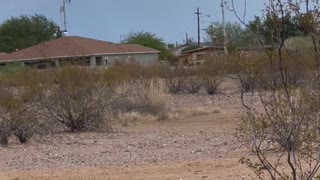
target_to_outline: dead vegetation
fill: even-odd
[[[302,2],[293,3],[289,1],[272,0],[266,7],[266,11],[274,24],[274,35],[277,41],[274,51],[265,52],[266,56],[259,61],[248,59],[238,72],[242,86],[242,91],[241,96],[243,105],[246,109],[247,115],[242,118],[242,122],[237,132],[237,138],[248,150],[256,156],[252,159],[244,157],[239,161],[248,166],[256,175],[260,179],[303,179],[310,180],[315,178],[319,178],[318,173],[320,167],[319,110],[319,79],[318,51],[319,45],[313,40],[313,49],[309,49],[304,52],[298,51],[294,52],[287,49],[285,43],[286,38],[284,32],[285,32],[286,14],[294,14],[298,17],[294,20],[297,25],[311,25],[308,30],[302,30],[304,34],[314,38],[319,36],[318,21],[319,11],[319,1],[309,1],[313,8],[309,9],[308,0],[306,7],[306,14],[300,9],[304,6]],[[262,105],[262,109],[256,109],[253,103],[257,98]],[[234,8],[232,0],[232,6],[231,10],[239,20],[245,24],[238,15]],[[251,94],[249,97],[243,95],[249,92]],[[307,16],[308,22],[304,21]]]
[[[198,68],[189,69],[179,68],[173,68],[163,65],[143,66],[135,63],[127,64],[117,63],[106,69],[90,69],[85,67],[71,66],[66,66],[61,68],[42,70],[40,71],[32,69],[17,69],[14,73],[0,73],[1,88],[0,101],[1,136],[0,136],[2,144],[7,144],[9,137],[12,135],[19,137],[21,143],[26,143],[33,135],[44,134],[49,131],[58,132],[67,130],[73,132],[96,131],[107,131],[112,128],[112,124],[119,121],[125,126],[129,117],[135,114],[133,119],[139,117],[152,117],[156,120],[165,120],[169,118],[171,110],[171,105],[170,94],[184,93],[188,93],[192,94],[197,93],[203,88],[207,89],[209,94],[216,93],[220,82],[220,73],[216,72],[217,68],[211,70],[206,66],[206,70]]]

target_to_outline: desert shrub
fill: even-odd
[[[298,53],[294,52],[283,52],[281,65],[285,68],[280,73],[278,60],[279,56],[275,53],[268,57],[266,53],[260,55],[245,57],[232,57],[230,61],[235,65],[234,68],[239,80],[240,89],[244,92],[248,92],[253,90],[254,88],[260,90],[265,90],[278,89],[282,86],[284,81],[289,87],[298,87],[302,85],[308,79],[308,75],[309,71],[313,71],[312,68],[313,61],[310,57],[303,54]]]
[[[288,84],[293,87],[300,87],[304,85],[306,84],[304,82],[308,80],[308,73],[315,70],[314,61],[312,57],[309,56],[311,55],[306,55],[305,53],[293,52],[289,52],[283,55],[284,60],[283,65],[285,68],[285,77]]]
[[[259,74],[262,66],[261,65],[258,58],[257,57],[247,58],[243,57],[239,57],[233,60],[232,61],[236,63],[237,74],[239,82],[239,85],[242,92],[247,92],[252,91],[255,87],[255,81]]]
[[[182,91],[184,87],[186,78],[186,74],[185,69],[181,68],[175,68],[167,67],[163,67],[161,73],[160,77],[165,80],[164,81],[164,82],[167,88],[167,92],[172,94],[176,94]]]
[[[110,128],[110,122],[107,117],[108,112],[107,110],[109,101],[112,101],[112,85],[101,75],[101,71],[99,71],[83,68],[83,69],[76,67],[66,67],[58,69],[52,70],[52,75],[54,78],[54,83],[44,91],[41,101],[41,105],[45,110],[45,114],[47,114],[48,118],[54,120],[73,132],[97,130],[104,130]]]
[[[314,71],[312,66],[313,62],[312,63],[313,59],[308,56],[304,55],[303,53],[293,52],[284,51],[282,55],[282,59],[281,64],[283,67],[282,72],[279,68],[279,64],[278,62],[279,57],[276,53],[272,55],[269,59],[266,57],[259,60],[262,61],[260,71],[256,80],[256,87],[259,89],[269,90],[272,88],[279,89],[284,83],[291,87],[295,88],[303,86],[308,78],[308,73]]]
[[[201,90],[202,86],[202,80],[203,79],[199,78],[199,68],[195,67],[191,67],[193,68],[189,68],[185,69],[185,81],[183,82],[187,92],[191,94],[193,94],[197,93]]]
[[[40,123],[39,123],[35,113],[38,113],[33,110],[22,109],[10,111],[10,114],[8,118],[5,119],[11,124],[9,124],[11,132],[14,135],[19,139],[20,143],[25,143],[36,133]],[[30,107],[25,107],[28,108]]]
[[[238,140],[250,150],[256,156],[259,163],[254,163],[250,159],[242,158],[241,162],[251,168],[256,175],[261,178],[266,171],[272,179],[291,179],[291,177],[299,177],[299,179],[311,179],[316,169],[310,171],[303,167],[305,163],[317,168],[319,168],[318,164],[312,162],[319,162],[319,156],[317,147],[319,147],[319,119],[318,115],[319,111],[319,88],[313,91],[311,87],[318,81],[316,75],[310,76],[311,80],[307,78],[309,73],[315,71],[310,65],[310,59],[304,58],[296,54],[291,52],[292,54],[275,54],[269,57],[260,57],[259,62],[251,61],[242,67],[248,69],[240,72],[250,75],[248,79],[252,82],[251,95],[245,102],[243,94],[247,91],[242,90],[242,101],[246,109],[247,115],[243,118],[237,134]],[[258,100],[261,105],[259,111],[255,107],[254,100]],[[289,173],[280,171],[280,165],[282,170],[287,168]],[[294,160],[299,158],[299,161]]]
[[[0,144],[3,145],[7,145],[8,143],[8,139],[11,133],[10,128],[10,127],[6,122],[2,121],[0,123]]]
[[[11,133],[18,138],[21,143],[26,143],[33,135],[37,133],[40,123],[38,115],[39,110],[38,103],[38,93],[39,87],[38,87],[32,72],[28,71],[21,71],[14,74],[11,74],[7,76],[2,76],[1,80],[2,84],[0,87],[0,107],[2,123],[2,128],[7,127],[4,134]]]
[[[200,79],[197,77],[189,77],[185,82],[187,90],[187,92],[191,94],[195,94],[199,92],[200,91],[202,86],[202,83],[201,79]]]
[[[167,91],[172,94],[176,94],[183,90],[184,79],[183,79],[180,77],[173,78],[175,77],[171,78],[169,78],[165,79],[165,82],[168,90]]]
[[[206,92],[210,95],[217,93],[219,85],[221,84],[222,80],[216,77],[207,76],[203,76],[203,80],[204,86],[206,90]]]
[[[242,120],[241,124],[237,131],[238,140],[259,157],[267,157],[265,158],[261,158],[257,167],[263,167],[270,166],[269,173],[274,173],[273,177],[289,177],[292,175],[277,170],[281,168],[288,168],[300,177],[308,177],[312,172],[304,168],[302,161],[313,166],[319,166],[314,163],[319,160],[318,149],[320,140],[319,137],[319,114],[318,110],[319,106],[319,100],[314,98],[315,94],[309,91],[301,90],[298,91],[293,89],[289,89],[290,99],[287,98],[287,92],[280,88],[276,93],[269,92],[259,93],[264,110],[263,113],[252,109]],[[250,167],[260,176],[263,174],[263,169],[253,167],[250,159],[247,160],[242,162]],[[272,161],[272,152],[275,152],[279,155]],[[299,157],[300,161],[295,161],[294,159]],[[287,164],[282,164],[283,160],[289,163]],[[301,170],[297,168],[301,166]]]
[[[233,69],[233,73],[236,74],[241,92],[251,92],[256,89],[257,90],[270,90],[277,87],[281,86],[281,78],[277,62],[277,55],[267,56],[267,51],[262,53],[254,56],[253,55],[249,56],[244,56],[234,55],[228,58],[229,65],[229,69]],[[293,72],[295,71],[288,71],[291,69],[287,69],[287,73]]]
[[[226,66],[226,62],[225,62],[221,59],[215,59],[211,58],[213,59],[207,59],[202,66],[199,67],[199,73],[201,80],[202,78],[203,85],[207,92],[207,93],[211,95],[217,92],[218,90],[219,85],[221,84],[223,75],[226,73],[225,69],[224,69]]]
[[[238,129],[238,138],[254,155],[257,163],[246,158],[241,158],[241,162],[249,166],[259,179],[266,179],[265,173],[267,173],[269,179],[291,179],[295,180],[299,179],[308,180],[319,178],[318,174],[320,167],[320,156],[319,152],[320,142],[320,116],[319,109],[320,105],[319,97],[320,93],[319,88],[319,44],[317,40],[319,33],[317,25],[320,19],[315,18],[317,15],[319,2],[309,2],[314,5],[307,9],[308,13],[304,13],[303,4],[297,2],[293,7],[290,1],[280,1],[272,0],[266,7],[266,11],[271,14],[267,18],[274,22],[273,26],[276,42],[274,48],[277,49],[269,54],[267,58],[268,64],[263,65],[261,69],[269,69],[264,71],[262,77],[258,73],[254,73],[254,79],[259,81],[261,77],[264,78],[261,82],[266,84],[267,90],[255,92],[255,88],[249,97],[249,101],[244,101],[243,91],[241,98],[247,114],[242,120],[240,127]],[[309,35],[312,41],[309,47],[304,47],[307,39],[302,39],[299,47],[290,47],[290,38],[285,44],[287,37],[284,32],[286,29],[287,19],[283,15],[286,14],[293,14],[297,16],[290,18],[292,22],[296,23],[305,35]],[[248,74],[259,71],[250,71],[251,65]],[[256,99],[260,105],[256,108],[257,104]]]

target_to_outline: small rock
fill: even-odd
[[[193,154],[197,153],[201,153],[205,152],[201,149],[196,149],[198,150],[192,151]]]
[[[200,178],[204,179],[208,178],[208,176],[203,176]]]
[[[224,145],[228,145],[228,142],[224,142]]]

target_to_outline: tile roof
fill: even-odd
[[[3,59],[7,59],[5,58],[9,55],[8,54],[4,52],[0,52],[0,60]]]
[[[76,36],[67,36],[47,42],[14,52],[8,55],[0,56],[0,61],[30,60],[43,59],[65,58],[72,57],[78,57],[100,55],[113,55],[128,54],[151,53],[159,53],[159,51],[154,49],[135,44],[116,44],[104,41],[87,38]]]

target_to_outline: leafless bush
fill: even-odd
[[[160,76],[163,80],[164,78],[164,82],[167,88],[167,91],[172,94],[176,94],[182,91],[185,84],[186,76],[186,74],[185,69],[181,68],[175,68],[167,67],[162,67]]]
[[[10,77],[1,77],[7,80],[1,82],[3,83],[0,89],[0,105],[2,129],[4,133],[3,139],[5,143],[6,137],[11,133],[17,137],[21,143],[25,143],[35,134],[40,123],[38,115],[38,110],[37,104],[38,96],[37,92],[39,87],[36,86],[36,82],[31,71],[20,71],[13,75],[10,75]],[[28,74],[30,76],[25,76]]]
[[[256,154],[260,162],[259,167],[269,167],[268,172],[272,175],[272,179],[276,179],[276,177],[286,178],[287,177],[293,176],[284,172],[280,171],[280,168],[286,168],[281,165],[286,160],[290,172],[294,172],[294,176],[301,177],[301,179],[312,177],[319,167],[318,163],[320,142],[318,111],[319,103],[313,99],[314,95],[313,93],[307,93],[303,90],[290,90],[290,99],[287,99],[287,92],[280,90],[275,93],[268,92],[264,93],[260,93],[258,98],[260,98],[264,108],[264,113],[252,109],[243,120],[238,132],[238,138],[246,147]],[[263,174],[262,169],[252,169],[260,176]],[[273,156],[271,152],[277,152],[277,157],[271,158]],[[248,160],[244,163],[248,165],[252,162]],[[307,172],[306,166],[310,166],[310,171]]]
[[[264,57],[242,57],[235,55],[231,57],[230,56],[228,60],[233,67],[238,78],[241,91],[242,92],[249,92],[256,88],[256,80],[261,74],[261,70],[265,61]]]
[[[112,99],[112,86],[103,77],[99,71],[84,69],[80,69],[76,67],[66,67],[60,69],[52,70],[52,75],[56,83],[48,87],[46,91],[44,91],[41,101],[41,106],[45,109],[44,113],[47,113],[48,119],[52,119],[61,124],[73,132],[96,130],[104,130],[110,128],[110,122],[107,117],[108,113],[107,109],[108,105]]]
[[[223,59],[207,59],[203,65],[199,68],[199,75],[202,80],[204,86],[208,94],[212,95],[213,94],[217,93],[219,85],[221,84],[223,75],[226,73],[226,64]]]
[[[202,84],[202,80],[203,79],[199,78],[199,69],[197,68],[191,68],[186,70],[186,78],[185,82],[186,88],[188,93],[192,94],[196,94],[197,93],[201,90]]]
[[[175,78],[173,77],[174,78],[169,78],[165,79],[165,82],[168,89],[168,92],[172,94],[176,94],[182,91],[184,82],[184,79],[183,79],[179,77]]]
[[[265,10],[273,24],[274,31],[272,33],[277,42],[275,52],[268,53],[267,62],[269,63],[263,65],[264,75],[262,77],[260,69],[252,71],[251,66],[242,66],[248,69],[248,74],[252,74],[252,83],[260,82],[259,81],[266,84],[266,91],[260,91],[260,89],[253,88],[249,101],[244,101],[244,90],[242,93],[242,101],[247,111],[247,115],[243,119],[237,135],[238,139],[254,154],[259,163],[255,163],[247,158],[242,158],[241,162],[247,165],[261,179],[265,178],[265,171],[268,175],[269,179],[291,179],[295,180],[300,179],[310,180],[316,177],[320,167],[320,144],[319,109],[320,105],[319,96],[319,88],[310,88],[319,86],[319,60],[318,43],[313,40],[313,57],[312,61],[306,58],[299,59],[292,51],[286,54],[288,51],[285,46],[285,26],[287,14],[296,14],[297,18],[295,20],[297,24],[304,24],[306,29],[304,33],[308,34],[314,39],[319,36],[319,1],[290,1],[270,0]],[[255,108],[253,102],[257,97],[260,101],[262,109]],[[246,25],[243,21],[237,14],[234,7],[232,0],[232,9],[238,19]],[[307,21],[302,23],[298,19],[306,17]],[[305,4],[306,11],[301,10]],[[308,74],[309,79],[305,78]],[[313,62],[311,65],[307,63]]]
[[[20,143],[25,143],[34,135],[37,130],[39,123],[35,113],[38,113],[36,112],[31,110],[23,109],[24,110],[17,111],[15,110],[10,112],[10,114],[8,118],[6,118],[6,121],[9,121],[10,124],[9,124],[12,134],[16,136],[19,139]]]
[[[11,134],[9,125],[7,124],[3,121],[1,121],[0,124],[0,144],[3,145],[7,145],[8,143],[8,139],[10,135]]]

